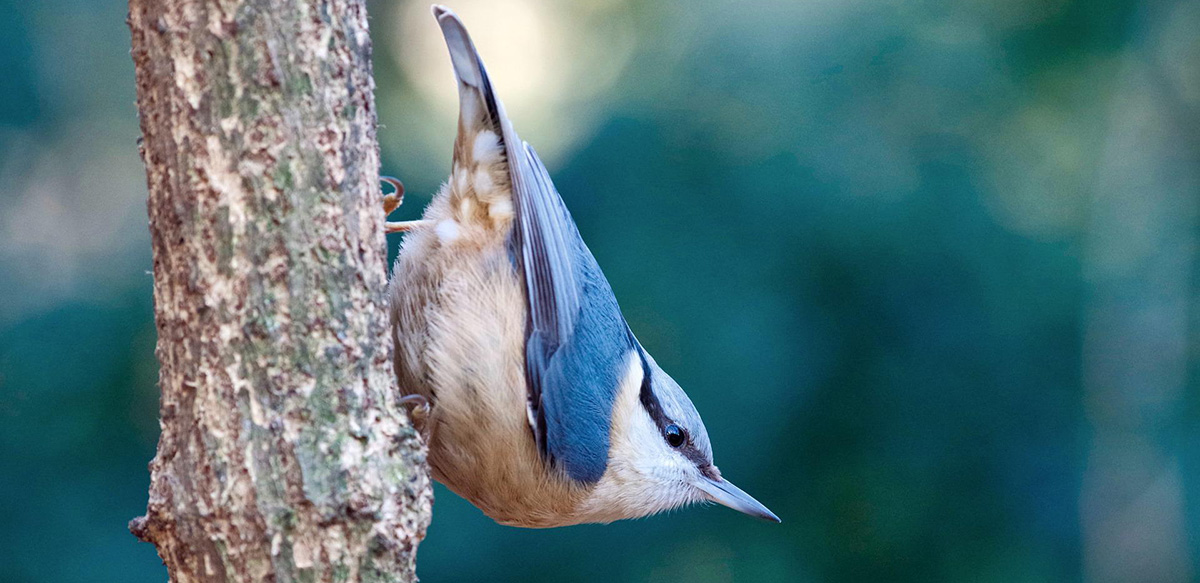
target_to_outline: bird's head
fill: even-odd
[[[610,519],[645,516],[697,502],[714,502],[755,517],[776,522],[781,520],[766,507],[724,478],[715,464],[707,430],[698,412],[683,389],[640,347],[631,357],[614,409],[608,470],[588,502],[593,511],[610,512]]]

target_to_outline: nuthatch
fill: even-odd
[[[722,477],[714,463],[706,428],[686,393],[655,362],[633,335],[607,282],[533,148],[516,136],[463,23],[447,7],[432,7],[445,38],[459,87],[460,113],[451,177],[424,211],[423,220],[388,224],[388,232],[408,231],[394,266],[389,292],[399,387],[409,400],[424,400],[429,408],[418,424],[427,438],[434,477],[500,523],[526,527],[548,527],[640,517],[696,502],[713,501],[756,517],[779,521],[771,511]],[[399,198],[389,196],[384,209],[394,209]]]

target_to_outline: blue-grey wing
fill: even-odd
[[[514,251],[525,276],[531,328],[543,335],[546,342],[554,347],[573,334],[582,303],[578,266],[580,258],[572,256],[577,252],[575,243],[579,238],[575,225],[540,160],[531,146],[523,142],[510,148],[509,163],[517,221],[513,233]]]
[[[512,254],[526,291],[527,312],[525,358],[528,403],[532,429],[541,455],[572,478],[586,483],[599,480],[607,465],[610,419],[623,366],[635,344],[606,281],[536,153],[518,137],[494,92],[485,68],[464,26],[453,13],[442,7],[433,8],[445,37],[458,81],[463,112],[474,123],[472,111],[485,117],[487,126],[500,132],[511,180],[516,219],[510,243]]]
[[[571,217],[533,148],[521,142],[518,149],[507,143],[516,217],[512,241],[513,252],[525,281],[528,312],[526,347],[526,373],[530,412],[536,439],[541,453],[575,480],[590,482],[599,480],[607,465],[610,420],[623,366],[635,345],[609,285],[590,251],[584,244]]]

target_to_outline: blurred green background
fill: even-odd
[[[1200,576],[1200,27],[1200,2],[1100,0],[507,1],[450,2],[468,22],[520,133],[539,149],[642,342],[690,393],[706,420],[722,470],[784,518],[782,526],[760,523],[722,508],[698,508],[616,525],[529,531],[498,526],[441,486],[417,571],[427,581],[1190,581]],[[157,399],[144,173],[134,145],[139,131],[123,1],[0,0],[0,437],[0,581],[163,581],[167,575],[151,546],[134,540],[124,525],[143,511],[157,434]],[[448,171],[456,102],[448,59],[425,2],[371,1],[384,171],[402,177],[411,195],[397,217],[415,217]]]

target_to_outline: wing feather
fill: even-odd
[[[482,62],[464,26],[450,10],[435,6],[433,10],[446,37],[461,90],[469,92],[462,106],[473,106],[476,96],[482,99],[489,123],[500,131],[512,188],[515,221],[509,248],[525,287],[527,308],[525,366],[529,420],[541,455],[576,481],[594,482],[600,479],[607,465],[611,413],[624,366],[636,346],[605,277],[580,237],[572,217],[535,150],[519,138],[494,92]]]

